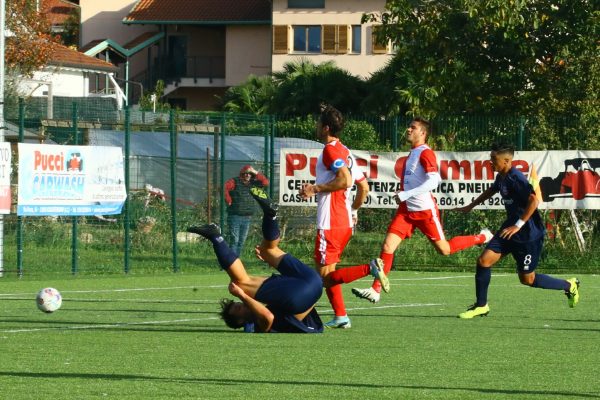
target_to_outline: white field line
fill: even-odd
[[[48,327],[38,328],[18,329],[0,330],[0,333],[25,333],[42,331],[63,330],[78,330],[101,329],[106,329],[131,326],[150,325],[156,325],[189,322],[197,321],[214,320],[219,319],[216,317],[209,317],[205,318],[178,319],[172,320],[149,321],[139,322],[126,322],[110,324],[95,324],[76,326]]]
[[[169,290],[192,289],[214,289],[227,288],[228,285],[208,285],[204,286],[194,285],[192,286],[162,287],[156,288],[135,288],[113,289],[91,290],[60,290],[61,293],[104,293],[127,292],[139,292],[148,291]],[[9,296],[31,296],[32,293],[0,293],[0,297]],[[37,292],[33,294],[34,297],[37,293]]]
[[[227,285],[192,285],[190,286],[160,287],[144,288],[122,288],[112,289],[90,290],[61,290],[61,293],[104,293],[127,292],[134,292],[153,291],[164,290],[199,289],[216,289],[227,288]],[[424,277],[402,278],[390,278],[390,281],[416,281],[439,280],[448,280],[455,279],[474,278],[473,274],[470,275],[458,276]],[[0,293],[0,297],[11,296],[31,296],[32,293]],[[494,274],[494,277],[508,276],[512,276],[515,274]],[[364,278],[359,281],[372,279],[371,278]],[[35,296],[36,292],[32,294]]]

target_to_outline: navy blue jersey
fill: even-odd
[[[276,310],[271,310],[274,315],[274,320],[271,328],[270,333],[323,333],[323,324],[315,308],[314,307],[308,315],[301,321],[297,319],[294,315],[279,312]]]
[[[534,194],[534,189],[521,172],[512,167],[506,175],[498,174],[494,182],[493,187],[496,192],[499,192],[503,200],[507,214],[507,218],[500,228],[500,231],[505,228],[514,225],[524,213],[530,194]],[[542,238],[545,233],[545,229],[541,218],[537,209],[536,209],[529,220],[523,226],[511,239],[516,242],[528,242]]]
[[[255,299],[263,303],[274,314],[274,320],[270,332],[293,333],[321,333],[323,329],[322,321],[314,308],[301,322],[294,315],[303,313],[315,304],[322,295],[323,285],[321,277],[315,270],[289,254],[284,254],[277,268],[280,274],[274,274],[266,280],[256,292]]]

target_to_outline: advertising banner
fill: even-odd
[[[515,153],[513,166],[520,170],[531,182],[541,200],[539,209],[600,209],[600,151],[520,151]],[[489,152],[436,152],[438,166],[442,181],[433,193],[440,209],[450,209],[467,205],[493,184],[496,175],[492,168]],[[370,192],[364,206],[375,208],[396,208],[397,204],[393,198],[394,193],[401,189],[401,172],[408,153],[385,153],[353,150],[358,166],[366,176],[370,187]],[[314,183],[317,160],[322,150],[317,149],[301,149],[287,148],[280,151],[280,182],[279,201],[281,205],[290,206],[316,205],[315,199],[303,200],[299,194],[302,184],[307,182]],[[498,194],[476,208],[483,209],[503,209],[502,198]]]
[[[17,214],[22,216],[97,215],[120,214],[126,197],[123,154],[121,148],[100,146],[66,146],[19,143],[18,190],[18,201]]]

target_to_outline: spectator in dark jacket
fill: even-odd
[[[241,252],[245,241],[247,237],[252,217],[258,212],[256,204],[250,193],[250,188],[254,186],[261,187],[265,187],[269,185],[269,180],[250,165],[244,165],[241,169],[238,177],[231,178],[225,182],[225,200],[228,206],[227,210],[228,240],[231,248],[238,256]]]

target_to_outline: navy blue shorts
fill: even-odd
[[[323,285],[321,277],[315,270],[289,254],[286,254],[280,262],[277,268],[280,274],[274,274],[263,283],[256,293],[255,299],[282,313],[298,314],[307,310],[317,302],[321,296],[323,291]]]
[[[528,273],[534,271],[538,265],[543,246],[544,238],[543,236],[539,239],[528,242],[516,242],[512,240],[507,240],[495,235],[485,248],[504,255],[511,254],[516,262],[516,268],[518,273]]]

